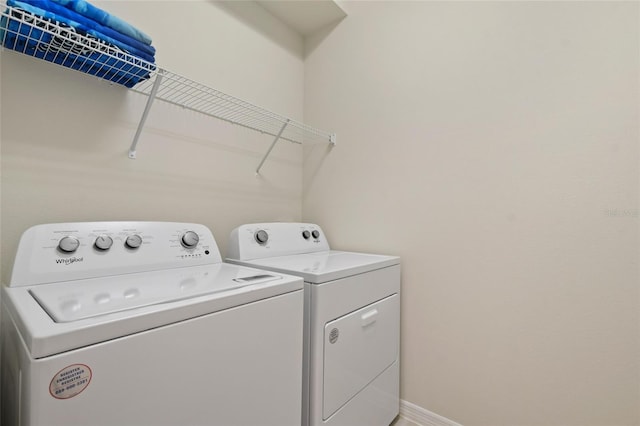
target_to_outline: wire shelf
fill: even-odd
[[[2,13],[0,19],[0,39],[3,47],[107,80],[131,88],[140,82],[150,78],[157,70],[156,65],[132,55],[116,46],[87,34],[82,34],[74,28],[51,19],[45,18],[21,9],[2,4]]]
[[[191,110],[276,137],[286,123],[286,127],[280,136],[281,139],[300,144],[307,142],[332,142],[334,135],[293,120],[189,79],[182,76],[163,69],[158,74],[162,79],[154,98]],[[155,82],[155,78],[144,82],[133,89],[151,97]]]
[[[295,143],[322,142],[335,144],[336,138],[334,134],[317,129],[260,107],[159,67],[154,64],[132,55],[116,46],[52,19],[46,18],[15,7],[7,6],[3,1],[0,22],[0,40],[3,47],[15,51],[104,79],[127,87],[149,97],[129,152],[129,158],[136,158],[136,147],[153,101],[157,99],[269,135],[276,137],[255,172],[258,172],[277,141],[281,139]]]

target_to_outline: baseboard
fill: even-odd
[[[411,403],[403,400],[400,400],[400,416],[408,420],[421,426],[463,426],[458,423]]]

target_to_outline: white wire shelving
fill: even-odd
[[[136,145],[148,113],[154,100],[158,99],[191,110],[257,131],[275,138],[256,170],[257,174],[276,143],[280,139],[299,144],[311,142],[324,142],[335,144],[336,140],[335,134],[320,130],[278,114],[179,75],[163,69],[159,69],[152,78],[137,85],[133,90],[144,94],[148,96],[147,104],[130,151],[129,156],[135,159],[136,151]]]
[[[15,51],[123,85],[148,98],[129,151],[129,157],[135,160],[137,146],[152,105],[156,99],[260,132],[275,137],[256,170],[257,175],[276,143],[280,139],[299,144],[314,142],[336,143],[336,134],[320,130],[278,114],[179,75],[132,55],[116,46],[77,31],[73,28],[14,7],[7,7],[3,1],[0,22],[0,38],[3,48]]]

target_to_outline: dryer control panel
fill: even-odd
[[[222,262],[216,242],[210,230],[202,224],[167,222],[135,222],[82,222],[38,225],[27,230],[21,238],[12,275],[10,286],[20,286],[73,280],[149,271],[186,266],[195,266]]]
[[[278,223],[260,223],[243,225],[233,230],[230,237],[228,258],[242,260],[259,259],[269,257],[329,251],[329,244],[319,225],[308,223]]]

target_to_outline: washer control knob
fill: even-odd
[[[312,235],[314,239],[318,239],[320,235],[319,231],[317,230],[313,230],[312,233]]]
[[[305,240],[308,240],[309,239],[311,235],[309,231],[307,230],[306,230],[302,232],[302,235]]]
[[[76,251],[80,244],[79,240],[73,236],[66,236],[59,240],[58,249],[63,252],[68,253],[72,253]]]
[[[258,243],[262,245],[266,243],[268,241],[269,237],[268,233],[267,232],[263,230],[260,230],[255,233],[255,239]]]
[[[136,234],[132,234],[127,237],[125,241],[125,246],[132,249],[136,249],[140,247],[142,243],[142,238],[140,235]]]
[[[111,237],[107,235],[99,235],[96,239],[94,243],[94,245],[97,249],[105,251],[110,249],[113,243],[113,241]]]
[[[198,234],[193,231],[187,231],[182,235],[181,239],[181,243],[185,248],[190,249],[195,248],[199,242],[199,238]]]

